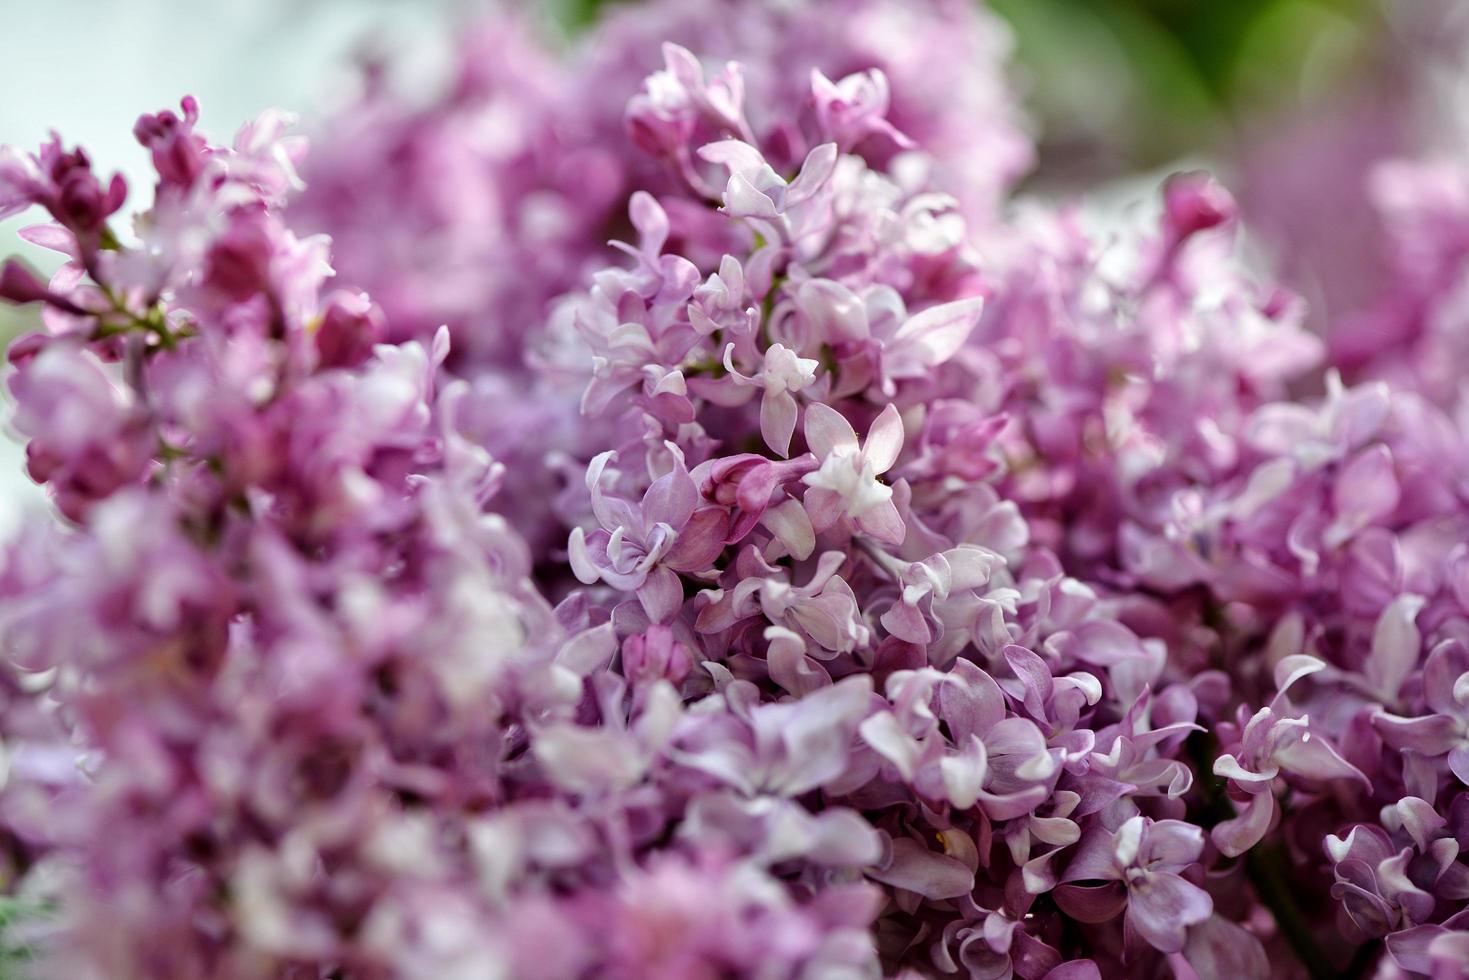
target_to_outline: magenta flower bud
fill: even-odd
[[[1208,174],[1200,170],[1172,175],[1164,184],[1165,227],[1171,240],[1177,244],[1197,233],[1214,228],[1234,220],[1238,212],[1238,206],[1228,191]]]
[[[692,667],[692,660],[686,647],[674,638],[673,631],[666,626],[652,625],[645,632],[633,636],[624,641],[622,649],[623,673],[634,686],[643,686],[657,679],[665,679],[677,686],[687,677]]]
[[[198,103],[191,95],[181,101],[182,119],[169,110],[140,116],[133,129],[134,138],[150,151],[153,163],[162,184],[188,189],[202,169],[206,156],[206,142],[192,130],[198,119]]]
[[[226,232],[213,243],[206,259],[205,283],[231,301],[242,301],[258,295],[270,287],[270,264],[276,249],[271,230],[264,221],[246,218],[232,223]]]
[[[76,315],[86,315],[87,311],[68,298],[55,292],[22,262],[17,259],[6,259],[0,269],[0,299],[15,304],[42,302],[59,310]]]
[[[0,299],[17,304],[45,301],[51,294],[46,284],[19,260],[7,258],[0,268]]]
[[[365,294],[339,291],[329,296],[315,335],[315,342],[321,366],[330,368],[353,367],[367,359],[375,345],[384,339],[386,325],[381,311]]]
[[[37,332],[31,332],[22,335],[10,343],[6,351],[7,362],[16,367],[21,367],[30,361],[50,345],[55,338],[48,334]]]
[[[90,160],[85,152],[79,148],[69,153],[62,152],[58,141],[44,146],[40,160],[49,177],[51,189],[45,203],[57,221],[78,235],[91,236],[99,232],[104,221],[121,207],[126,198],[127,188],[122,175],[114,175],[105,190],[92,170]]]

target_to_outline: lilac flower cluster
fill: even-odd
[[[1469,934],[1469,461],[1463,415],[1429,374],[1447,354],[1425,345],[1415,372],[1345,385],[1288,293],[1255,280],[1234,254],[1235,202],[1202,173],[1172,177],[1143,228],[1095,229],[1077,208],[996,207],[1024,159],[991,25],[966,5],[935,3],[894,29],[903,4],[850,0],[839,17],[770,1],[634,7],[611,18],[571,65],[506,38],[504,21],[471,36],[451,94],[429,107],[405,107],[383,88],[330,126],[338,145],[309,159],[283,116],[269,113],[224,147],[202,138],[193,100],[136,124],[158,175],[151,206],[115,227],[128,190],[54,139],[35,154],[0,150],[0,214],[42,208],[52,220],[24,234],[67,259],[49,282],[9,260],[0,297],[39,305],[45,328],[10,347],[13,424],[62,518],[13,542],[0,563],[0,730],[10,762],[0,801],[7,884],[56,910],[35,950],[48,975],[87,978],[1009,978],[1464,975]],[[1448,325],[1455,293],[1447,272],[1403,285]],[[1427,249],[1452,253],[1453,223],[1428,204],[1415,212],[1446,227]]]
[[[712,64],[741,62],[732,83],[766,114],[751,117],[746,135],[783,171],[801,162],[813,138],[836,142],[884,165],[918,142],[933,153],[922,163],[947,173],[973,221],[992,221],[1004,194],[1030,164],[1033,151],[1003,72],[1011,41],[1000,21],[966,0],[843,0],[821,5],[750,0],[657,0],[617,9],[566,52],[536,18],[503,6],[466,27],[452,76],[439,94],[407,96],[394,83],[391,64],[372,63],[358,99],[318,126],[304,192],[292,205],[292,224],[332,235],[337,271],[348,281],[367,283],[389,316],[393,337],[426,336],[448,323],[456,341],[455,362],[520,364],[524,339],[543,320],[545,305],[606,264],[604,242],[625,232],[626,199],[639,187],[659,193],[679,185],[660,166],[656,141],[671,136],[652,119],[702,125],[682,104],[678,85],[656,84],[643,94],[643,79],[663,66],[662,43],[682,44]],[[680,198],[671,213],[675,233],[694,247],[717,244],[719,229],[704,209]],[[867,138],[869,125],[889,125],[899,138]],[[822,72],[818,98],[812,101],[812,72]]]

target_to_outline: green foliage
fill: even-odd
[[[1372,0],[991,0],[990,6],[1010,22],[1018,39],[1018,56],[1028,89],[1028,102],[1057,153],[1100,141],[1110,158],[1105,169],[1121,171],[1153,165],[1210,146],[1212,138],[1238,121],[1306,101],[1365,57],[1372,38],[1376,8]]]
[[[36,951],[31,939],[26,938],[27,927],[54,916],[55,910],[49,903],[8,896],[0,896],[0,980],[20,980],[28,974],[25,966],[35,959]]]

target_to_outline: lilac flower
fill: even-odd
[[[866,138],[879,135],[889,139],[904,150],[913,146],[913,142],[897,130],[886,118],[889,110],[889,88],[887,78],[880,69],[849,75],[836,82],[831,81],[817,67],[812,72],[812,88],[818,120],[824,136],[836,143],[844,150],[849,150]]]
[[[859,443],[854,429],[843,416],[819,402],[806,408],[805,438],[820,462],[819,469],[801,478],[808,487],[804,500],[813,527],[819,534],[843,518],[851,520],[858,529],[890,544],[901,544],[904,534],[902,521],[892,502],[892,488],[876,479],[895,464],[903,442],[902,421],[894,405],[888,405],[873,422],[864,445]]]
[[[627,120],[634,142],[656,156],[678,157],[687,146],[695,126],[702,118],[718,130],[752,141],[749,127],[744,118],[744,86],[741,65],[732,61],[711,81],[707,80],[697,58],[688,50],[676,44],[664,42],[662,49],[664,68],[649,75],[645,81],[645,91],[628,101]],[[681,157],[680,164],[687,166],[688,160]]]
[[[783,243],[791,244],[814,232],[826,218],[826,210],[829,206],[829,181],[838,159],[838,149],[834,143],[821,144],[809,152],[795,177],[788,181],[777,173],[754,146],[740,140],[725,140],[699,148],[700,158],[728,170],[728,179],[722,193],[723,211],[733,217],[751,219],[772,232],[771,237]]]
[[[1121,824],[1114,833],[1098,827],[1082,840],[1063,876],[1062,881],[1120,881],[1126,888],[1126,924],[1143,940],[1162,952],[1179,952],[1184,946],[1187,928],[1209,919],[1214,905],[1208,893],[1179,874],[1196,863],[1205,844],[1201,829],[1180,821],[1133,816]]]
[[[973,545],[963,545],[935,554],[921,562],[907,563],[885,559],[879,552],[874,555],[898,575],[902,588],[900,598],[881,617],[882,626],[892,635],[917,644],[938,643],[931,621],[945,627],[963,615],[962,592],[990,584],[1002,559],[992,551]]]
[[[1284,694],[1295,682],[1326,667],[1310,657],[1298,656],[1283,660],[1275,669],[1279,680],[1275,701],[1246,720],[1246,710],[1241,706],[1238,725],[1227,729],[1231,736],[1223,740],[1233,751],[1219,755],[1212,768],[1248,801],[1243,815],[1216,825],[1211,833],[1215,844],[1227,855],[1235,856],[1255,845],[1266,833],[1275,811],[1273,783],[1283,773],[1311,779],[1324,780],[1355,778],[1368,785],[1368,778],[1343,758],[1327,739],[1311,731],[1308,717],[1293,718],[1283,712],[1289,708]]]
[[[1373,727],[1390,746],[1399,751],[1412,752],[1429,759],[1442,757],[1448,768],[1463,785],[1469,786],[1469,656],[1460,640],[1445,639],[1429,653],[1422,670],[1423,698],[1430,713],[1419,717],[1403,717],[1381,710],[1372,716]]]
[[[731,361],[734,345],[729,343],[724,352],[725,367],[736,383],[754,385],[763,389],[760,419],[761,433],[768,447],[780,457],[789,455],[789,445],[796,425],[798,406],[793,394],[813,383],[819,362],[814,359],[801,357],[777,342],[765,350],[763,368],[756,376],[748,378],[739,374]]]
[[[638,505],[607,492],[602,483],[616,452],[599,454],[588,467],[587,484],[600,528],[588,535],[581,527],[573,529],[568,545],[570,560],[578,579],[587,584],[600,580],[621,591],[634,592],[652,623],[664,622],[676,612],[683,599],[679,572],[695,574],[707,571],[724,546],[728,528],[728,513],[719,507],[698,508],[698,491],[676,446],[669,446],[675,464],[670,472],[651,483]]]
[[[726,629],[759,613],[778,626],[783,626],[809,638],[821,648],[829,651],[848,652],[868,642],[869,630],[861,621],[859,608],[851,588],[838,573],[846,559],[840,552],[828,552],[819,556],[817,567],[805,585],[793,586],[788,574],[770,567],[755,553],[746,550],[741,556],[742,575],[735,588],[707,593],[709,602],[699,612],[694,628],[701,632],[715,632]]]
[[[65,151],[58,137],[53,136],[35,155],[24,155],[8,146],[0,158],[0,215],[13,215],[33,205],[42,207],[62,226],[78,238],[89,255],[99,246],[105,221],[123,206],[127,193],[126,182],[115,173],[105,186],[92,171],[90,157],[82,150]]]
[[[1459,844],[1446,833],[1446,821],[1425,800],[1407,797],[1382,810],[1382,827],[1358,825],[1343,838],[1328,834],[1323,844],[1334,867],[1336,882],[1332,889],[1356,929],[1369,936],[1395,933],[1389,947],[1396,956],[1405,954],[1424,933],[1411,934],[1430,920],[1440,899],[1462,903],[1469,895],[1469,868],[1458,862]]]
[[[960,811],[978,806],[994,820],[1012,820],[1033,810],[1047,796],[1058,770],[1057,760],[1048,750],[1042,733],[1028,720],[1007,715],[999,689],[988,675],[971,665],[944,676],[936,671],[897,672],[889,678],[887,693],[893,709],[871,715],[861,726],[862,738],[908,782],[934,800],[946,800]],[[952,745],[939,733],[938,722],[947,724]]]
[[[863,365],[880,379],[884,395],[892,395],[895,381],[922,378],[957,354],[977,323],[984,301],[978,297],[946,303],[907,317],[901,298],[886,288],[878,287],[860,297],[838,282],[814,279],[802,284],[796,301],[814,335],[807,343],[825,342],[837,347],[844,358],[870,362]]]
[[[115,384],[92,353],[70,345],[52,344],[20,364],[8,383],[16,402],[15,429],[28,439],[27,465],[32,478],[51,485],[58,505],[68,516],[79,517],[92,503],[144,478],[156,446],[136,393]]]

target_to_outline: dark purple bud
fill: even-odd
[[[51,182],[54,189],[50,209],[56,220],[80,236],[88,236],[99,232],[105,219],[119,209],[126,199],[127,187],[122,175],[114,175],[105,190],[92,169],[90,161],[84,150],[79,148],[69,153],[57,153],[51,161]]]
[[[374,345],[384,338],[386,324],[381,310],[363,294],[341,291],[329,296],[315,339],[321,366],[329,368],[351,367],[361,363],[369,356]]]
[[[198,104],[191,95],[182,99],[181,106],[184,114],[182,120],[170,110],[140,116],[132,132],[140,144],[150,150],[153,163],[162,184],[188,188],[202,169],[206,155],[206,142],[192,130],[198,118]]]
[[[15,304],[24,304],[44,301],[50,293],[47,284],[26,266],[17,259],[7,259],[0,269],[0,298]]]
[[[232,223],[228,230],[213,245],[206,259],[206,284],[231,300],[241,301],[268,290],[270,261],[274,252],[274,243],[265,222],[258,220],[240,220]]]
[[[65,297],[55,293],[33,272],[19,260],[8,258],[0,268],[0,299],[16,304],[43,302],[69,313],[83,315],[87,312]]]
[[[50,344],[54,337],[49,334],[41,332],[30,332],[19,337],[10,344],[6,351],[6,357],[11,364],[18,367],[22,366],[31,360]]]
[[[1233,220],[1237,214],[1237,205],[1228,191],[1208,174],[1201,170],[1172,175],[1164,185],[1165,226],[1172,241],[1178,243],[1199,232],[1219,226]]]

